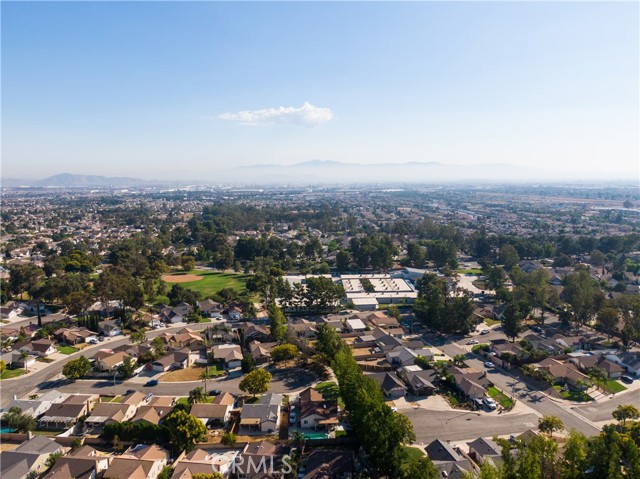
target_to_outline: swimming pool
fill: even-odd
[[[10,428],[6,427],[2,427],[1,429],[0,427],[0,433],[10,433],[14,432],[14,430]]]
[[[329,434],[321,432],[317,432],[319,433],[304,433],[303,435],[305,439],[313,440],[314,439],[327,439]]]

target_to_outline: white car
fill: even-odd
[[[479,342],[477,340],[473,339],[469,339],[467,342],[468,345],[472,345],[479,344]]]
[[[485,335],[490,333],[490,330],[488,329],[484,329],[480,331],[481,336],[482,335]]]
[[[489,409],[493,410],[497,408],[497,405],[495,401],[491,398],[485,398],[484,397],[483,402]]]
[[[494,363],[493,363],[489,361],[485,362],[484,361],[484,366],[487,368],[493,368],[495,366]]]

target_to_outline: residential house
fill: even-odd
[[[492,439],[480,437],[473,441],[467,443],[469,450],[469,455],[476,463],[481,464],[488,460],[489,461],[496,465],[501,462],[502,458],[501,451],[501,447]]]
[[[235,450],[229,450],[223,451],[217,450],[209,451],[202,449],[196,449],[179,459],[172,465],[174,469],[171,479],[191,479],[194,475],[199,474],[205,475],[215,473],[219,473],[225,478],[229,477],[234,470],[234,465],[237,461],[237,457],[241,451]]]
[[[120,301],[113,300],[104,303],[99,301],[89,306],[88,311],[91,312],[96,312],[100,314],[100,316],[104,318],[113,316],[120,308]]]
[[[40,435],[36,435],[21,444],[15,450],[7,450],[0,452],[0,476],[7,479],[26,479],[40,474],[46,470],[46,461],[50,454],[61,453],[64,447],[48,437]]]
[[[95,368],[100,371],[115,371],[118,367],[122,365],[126,359],[131,357],[126,353],[121,351],[119,352],[110,352],[98,353],[94,356],[95,362]]]
[[[434,463],[441,462],[458,462],[464,460],[463,456],[459,453],[448,443],[437,438],[425,447],[425,451],[427,455]]]
[[[24,344],[17,348],[14,347],[14,350],[18,350],[21,352],[27,352],[32,355],[40,357],[45,357],[49,356],[57,351],[52,341],[48,339],[39,339],[24,343]]]
[[[560,334],[556,334],[550,338],[557,343],[565,350],[569,348],[573,351],[582,350],[586,350],[590,349],[590,345],[588,340],[583,336],[577,336],[571,337]]]
[[[345,326],[348,331],[352,333],[356,332],[360,332],[361,333],[365,331],[367,327],[366,326],[358,317],[351,319],[347,319],[345,322]]]
[[[222,392],[222,393],[216,396],[213,401],[213,404],[217,404],[226,405],[230,407],[231,408],[235,407],[235,404],[236,400],[235,396],[230,393],[226,392]]]
[[[264,479],[275,476],[268,473],[273,459],[273,470],[278,471],[285,470],[287,464],[291,464],[291,459],[285,464],[284,462],[285,456],[289,456],[291,452],[291,446],[284,444],[275,444],[265,441],[258,442],[250,442],[245,446],[236,463],[236,471],[240,479]]]
[[[178,350],[186,347],[197,348],[204,348],[204,340],[199,333],[187,327],[184,327],[174,333],[170,333],[166,332],[159,336],[168,346],[171,349]]]
[[[241,363],[243,356],[240,345],[236,344],[222,344],[211,347],[211,351],[213,356],[214,362],[219,362],[223,363],[225,369],[235,369],[241,367]]]
[[[309,386],[299,394],[299,419],[300,427],[327,430],[339,424],[338,415],[338,405],[336,400],[325,400],[322,394]]]
[[[412,394],[416,396],[424,396],[432,394],[436,387],[434,385],[438,378],[436,370],[429,369],[423,370],[420,366],[414,365],[408,365],[402,367],[397,370],[397,375],[402,379],[409,389]]]
[[[119,479],[123,478],[136,479],[155,479],[160,473],[171,457],[168,451],[156,445],[137,445],[112,459],[108,467],[104,473],[103,479]]]
[[[71,328],[63,328],[57,331],[55,335],[58,341],[70,345],[75,345],[80,343],[84,343],[92,339],[97,339],[97,334],[84,327],[73,327]]]
[[[108,468],[111,457],[99,455],[95,449],[89,446],[83,446],[65,456],[59,458],[51,469],[44,477],[44,479],[95,479],[100,476]]]
[[[233,302],[228,306],[227,310],[229,317],[230,320],[235,321],[239,321],[242,317],[244,313],[244,311],[242,307],[239,303],[235,302]]]
[[[191,406],[190,414],[200,420],[203,424],[209,428],[221,428],[226,426],[230,417],[231,406],[223,404],[196,403]]]
[[[244,404],[241,410],[240,430],[242,434],[248,434],[257,432],[270,433],[277,431],[280,425],[282,395],[278,394],[270,393],[261,398],[258,403],[252,404]]]
[[[555,384],[565,384],[576,389],[586,389],[590,381],[589,377],[579,371],[571,364],[564,363],[552,358],[547,358],[542,361],[533,365],[536,369],[544,371],[551,377],[553,378]]]
[[[14,352],[12,355],[11,363],[14,367],[28,369],[33,366],[36,362],[36,357],[31,355],[24,357],[18,352]]]
[[[214,301],[210,299],[206,299],[198,302],[197,305],[203,316],[218,319],[222,317],[223,308],[222,304]]]
[[[96,404],[90,415],[85,421],[85,427],[87,431],[93,434],[100,434],[106,425],[118,422],[124,422],[133,417],[136,411],[136,406],[130,404],[126,404],[107,402]]]
[[[353,477],[355,466],[355,456],[353,451],[348,449],[340,449],[314,448],[303,460],[304,471],[301,471],[298,477],[302,479],[349,479]]]
[[[271,350],[279,344],[275,342],[262,343],[258,341],[254,341],[249,344],[249,351],[251,356],[256,364],[263,364],[269,362],[271,358]]]
[[[317,324],[311,321],[301,318],[293,320],[289,323],[289,327],[295,332],[298,337],[303,337],[309,339],[314,339],[317,334]]]
[[[249,343],[250,341],[254,340],[262,342],[267,342],[271,340],[271,337],[267,328],[261,325],[257,325],[251,322],[247,322],[239,326],[238,328],[242,333],[242,337],[245,343]]]
[[[598,368],[604,371],[609,379],[618,379],[626,370],[620,365],[608,359],[603,355],[597,354],[599,355],[586,355],[570,358],[569,361],[577,366],[583,373],[588,374],[590,369],[594,368]]]
[[[151,363],[151,369],[158,372],[164,372],[168,371],[172,369],[183,369],[189,366],[189,354],[185,352],[180,351],[176,351],[170,353],[163,357]]]
[[[627,351],[629,352],[621,352],[613,354],[607,354],[606,358],[620,365],[625,368],[625,370],[629,372],[637,377],[640,377],[640,352],[634,351],[636,352]]]
[[[143,423],[159,425],[162,421],[173,409],[173,405],[169,406],[153,406],[149,405],[147,406],[142,406],[138,407],[135,415],[129,421],[133,423]]]
[[[394,372],[373,373],[370,377],[376,381],[380,386],[386,398],[392,400],[402,398],[407,393],[407,388]]]
[[[9,301],[3,305],[0,309],[0,319],[13,319],[17,318],[24,312],[24,308],[15,301]]]
[[[54,403],[49,408],[38,421],[38,424],[41,429],[52,429],[56,430],[67,429],[75,424],[79,418],[89,413],[87,404],[76,404]]]
[[[463,368],[451,367],[449,371],[453,376],[457,387],[468,399],[479,399],[483,397],[487,394],[486,388],[492,385],[485,372],[480,371],[470,368]]]
[[[46,412],[51,407],[53,403],[61,403],[68,395],[54,389],[46,392],[33,399],[14,399],[0,409],[0,418],[9,410],[13,407],[17,407],[21,409],[23,413],[31,416],[37,418]]]
[[[99,332],[105,336],[110,337],[116,336],[122,334],[121,328],[118,323],[114,320],[106,320],[99,323]]]

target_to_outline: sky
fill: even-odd
[[[598,177],[604,172],[626,178],[639,176],[640,11],[638,2],[449,2],[375,3],[241,2],[1,2],[2,176],[6,178],[42,178],[63,172],[152,179],[217,180],[231,167],[264,163],[291,164],[319,159],[355,163],[439,162],[452,165],[499,163],[542,168],[558,175],[577,170]]]

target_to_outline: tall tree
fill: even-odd
[[[270,322],[270,334],[273,339],[278,342],[282,342],[286,336],[286,318],[279,307],[274,303],[269,306],[268,311]]]
[[[245,376],[239,383],[239,389],[250,394],[254,397],[258,394],[261,394],[267,392],[272,376],[268,371],[259,368],[252,371]]]

